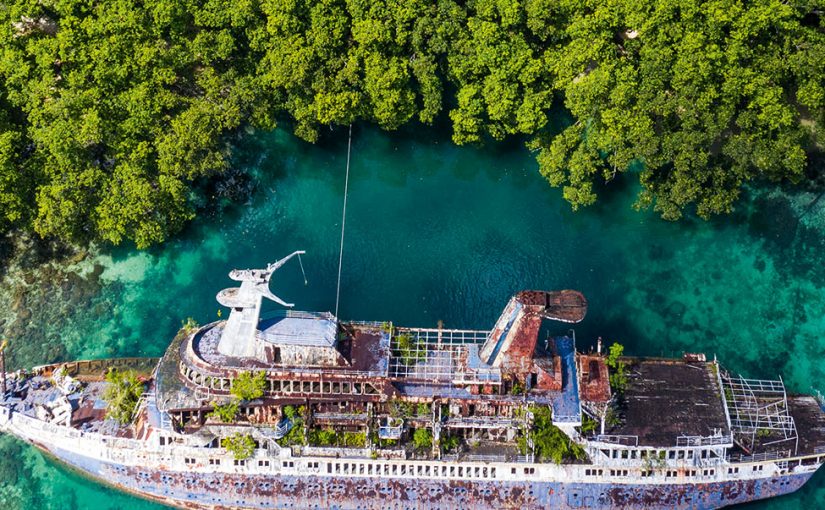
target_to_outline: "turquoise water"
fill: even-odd
[[[644,355],[680,355],[684,351],[716,354],[729,369],[747,376],[773,377],[781,373],[791,390],[825,389],[825,297],[825,269],[820,256],[825,246],[825,201],[815,202],[816,195],[800,190],[750,192],[735,215],[708,223],[689,221],[673,224],[631,209],[635,190],[631,184],[614,183],[596,207],[574,213],[538,175],[533,156],[518,143],[484,148],[457,148],[439,133],[410,131],[391,135],[370,129],[355,129],[340,310],[343,319],[392,320],[397,324],[432,326],[442,319],[448,327],[490,328],[513,291],[528,288],[575,288],[584,291],[590,302],[589,315],[576,329],[579,349],[594,345],[597,336],[626,344],[626,352]],[[202,323],[217,318],[216,292],[232,283],[225,274],[234,267],[257,267],[298,249],[305,249],[306,286],[298,264],[290,263],[273,278],[272,291],[304,310],[333,310],[347,138],[343,131],[321,145],[305,145],[283,131],[249,135],[240,142],[236,165],[249,171],[256,189],[249,203],[211,212],[172,243],[146,253],[123,249],[101,253],[74,265],[80,277],[67,283],[38,281],[28,284],[29,293],[3,308],[32,315],[26,321],[7,319],[6,334],[12,331],[16,366],[63,359],[128,355],[160,355],[181,323],[190,316]],[[0,508],[155,508],[148,503],[122,495],[66,472],[25,445],[0,437]],[[825,508],[825,476],[821,473],[797,495],[750,508]]]

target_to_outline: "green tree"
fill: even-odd
[[[423,428],[417,428],[413,433],[412,441],[415,448],[419,450],[425,450],[432,447],[433,443],[433,437],[432,433],[429,429]]]
[[[623,355],[624,349],[623,345],[614,342],[610,347],[608,355],[605,360],[606,365],[611,369],[609,377],[610,385],[614,392],[621,394],[626,388],[628,381],[626,370],[626,363],[620,360],[621,356]]]
[[[527,135],[543,175],[575,209],[595,202],[600,188],[617,179],[639,179],[636,208],[652,208],[667,219],[678,219],[687,211],[706,217],[732,210],[743,185],[754,180],[802,180],[809,151],[825,147],[825,29],[818,2],[711,0],[658,1],[534,0],[412,1],[324,0],[240,0],[111,0],[107,2],[9,0],[0,13],[0,231],[18,228],[67,242],[133,243],[140,248],[163,242],[186,225],[209,200],[206,190],[229,175],[232,136],[245,126],[272,130],[276,117],[288,119],[298,137],[317,141],[321,127],[366,121],[391,130],[415,120],[430,124],[442,115],[452,122],[453,140],[460,144]],[[547,123],[551,106],[563,113],[564,122]]]
[[[452,435],[443,435],[440,440],[440,446],[443,452],[448,453],[453,452],[457,450],[460,444],[460,440],[458,436]]]
[[[113,419],[122,424],[128,424],[133,421],[139,400],[145,389],[145,382],[132,370],[122,371],[112,368],[105,375],[106,384],[102,398],[107,402],[107,419]]]
[[[334,430],[330,428],[325,428],[321,429],[312,429],[309,435],[309,443],[318,446],[331,446],[338,443],[338,436]]]
[[[571,29],[557,35],[557,44],[546,53],[555,88],[562,92],[574,122],[557,137],[538,136],[532,146],[539,150],[540,170],[554,186],[560,186],[573,207],[590,204],[596,199],[595,184],[609,182],[625,172],[637,175],[642,187],[636,204],[638,208],[652,207],[667,219],[679,219],[685,210],[695,210],[701,218],[730,211],[744,183],[756,179],[801,179],[806,161],[805,139],[816,133],[814,117],[821,120],[825,103],[821,79],[813,79],[812,70],[821,70],[825,44],[825,32],[802,21],[811,6],[794,6],[775,0],[746,3],[730,0],[699,2],[577,2],[566,0],[555,3],[549,14]]]
[[[232,395],[243,401],[248,401],[258,399],[264,395],[266,384],[266,373],[262,371],[254,372],[246,371],[241,373],[235,378],[232,381],[230,392]]]
[[[235,433],[234,435],[221,439],[221,446],[231,453],[236,460],[244,460],[253,456],[256,448],[256,444],[253,438],[247,434]]]
[[[586,456],[582,447],[575,443],[562,431],[552,423],[552,412],[548,407],[540,406],[533,409],[534,420],[530,433],[532,438],[537,460],[549,460],[557,464],[561,463],[566,460],[581,460]],[[521,448],[526,451],[526,442],[522,440],[520,444]]]
[[[239,405],[237,401],[233,401],[223,404],[214,403],[212,413],[208,416],[217,419],[224,423],[232,423],[234,422],[239,410]]]

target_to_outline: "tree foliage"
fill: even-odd
[[[575,443],[562,431],[552,423],[552,413],[548,407],[540,406],[533,409],[533,426],[530,431],[537,460],[549,460],[557,464],[561,463],[566,460],[580,460],[586,457],[582,447]]]
[[[743,183],[756,178],[800,180],[806,163],[805,149],[825,118],[825,83],[822,78],[825,67],[825,16],[813,15],[814,3],[789,4],[776,0],[749,2],[730,0],[652,2],[653,1],[560,2],[555,9],[565,11],[567,30],[560,38],[550,60],[555,88],[564,94],[565,104],[575,121],[554,139],[535,139],[541,171],[575,207],[592,203],[596,197],[593,184],[612,180],[616,175],[636,169],[642,186],[636,207],[652,207],[667,219],[678,219],[689,206],[703,217],[731,211]]]
[[[298,136],[316,141],[321,127],[367,120],[389,130],[414,120],[429,124],[440,116],[451,119],[455,143],[471,143],[517,135],[530,135],[542,173],[575,208],[594,202],[600,185],[628,173],[642,183],[637,207],[654,207],[664,218],[677,219],[689,208],[704,217],[731,210],[743,183],[758,178],[799,180],[804,174],[806,151],[821,145],[825,108],[825,20],[819,1],[664,0],[469,0],[379,0],[239,0],[112,0],[108,2],[9,0],[0,13],[0,229],[22,228],[72,241],[134,242],[140,248],[163,241],[192,219],[206,184],[225,173],[229,165],[228,136],[244,125],[272,129],[275,116],[288,118]],[[555,100],[571,114],[568,125],[548,125],[548,112]]]
[[[432,432],[428,429],[424,428],[419,428],[414,430],[412,437],[412,442],[414,447],[419,450],[425,450],[433,447],[433,436]]]
[[[110,369],[106,374],[105,379],[107,383],[102,397],[107,403],[107,418],[115,420],[122,424],[128,424],[133,421],[138,402],[145,389],[145,382],[132,370],[121,371],[116,369]]]
[[[610,370],[609,381],[612,390],[618,394],[622,394],[626,388],[628,383],[628,379],[626,371],[626,363],[620,360],[624,352],[624,348],[622,344],[617,343],[613,343],[610,347],[608,355],[605,359],[605,363]]]
[[[223,423],[232,423],[234,422],[239,410],[239,403],[236,401],[231,401],[224,404],[214,403],[213,406],[213,410],[209,415],[209,417],[217,419]]]
[[[257,399],[263,396],[266,384],[266,373],[262,371],[254,372],[246,371],[241,373],[238,377],[232,380],[230,392],[234,396],[243,401],[248,401]]]
[[[221,441],[221,446],[231,453],[236,460],[244,460],[253,456],[256,446],[254,439],[248,434],[235,433],[231,436],[223,438]]]

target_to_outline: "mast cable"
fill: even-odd
[[[345,184],[342,217],[341,235],[340,244],[339,261],[336,296],[335,312],[335,316],[338,317],[341,280],[342,264],[344,244],[345,227],[348,190],[348,185],[350,166],[351,145],[352,135],[352,125],[350,124],[349,128],[347,152]]]
[[[299,252],[298,257],[299,263],[302,273],[304,279],[304,283],[306,287],[308,285],[308,281],[305,273],[301,258],[301,254]]]

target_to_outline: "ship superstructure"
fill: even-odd
[[[328,312],[261,311],[263,298],[292,307],[269,291],[270,276],[296,253],[261,270],[234,271],[229,275],[241,285],[218,293],[218,301],[231,310],[227,319],[198,327],[183,327],[161,359],[126,359],[64,363],[11,374],[0,407],[0,428],[37,445],[69,464],[122,489],[170,504],[195,508],[498,508],[712,508],[785,494],[801,487],[825,461],[825,412],[816,397],[788,394],[782,381],[746,379],[726,372],[715,359],[692,353],[678,359],[631,358],[601,352],[577,352],[575,333],[562,324],[562,333],[542,338],[543,323],[576,323],[584,319],[588,303],[578,291],[524,291],[512,297],[491,331],[399,327],[390,322],[344,322]],[[132,423],[121,424],[107,418],[104,373],[113,368],[145,374],[147,383]],[[238,398],[240,381],[253,381],[259,391],[251,398]],[[226,444],[241,437],[252,449],[241,456]]]

